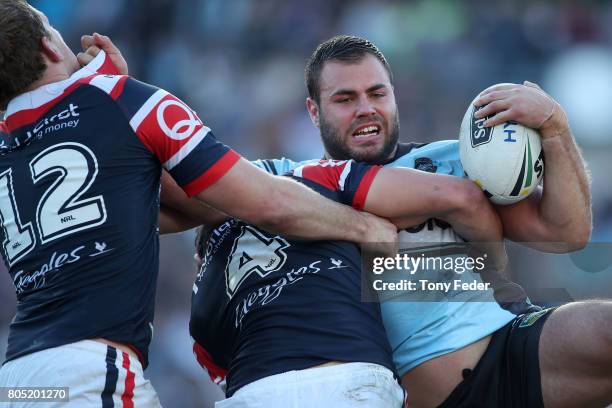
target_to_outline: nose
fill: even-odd
[[[376,114],[376,110],[372,102],[370,99],[364,96],[364,97],[359,98],[357,109],[357,115],[358,117],[362,117],[374,115]]]

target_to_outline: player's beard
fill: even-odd
[[[391,121],[381,120],[383,128],[387,130],[385,139],[380,147],[375,151],[357,148],[352,148],[345,143],[339,129],[330,122],[327,121],[323,111],[320,111],[319,121],[321,138],[328,158],[338,160],[347,160],[351,159],[369,163],[382,163],[389,159],[397,146],[399,138],[399,118],[396,109]],[[347,136],[352,138],[352,135]]]

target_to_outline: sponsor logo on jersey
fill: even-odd
[[[24,270],[17,271],[13,278],[14,285],[18,294],[22,293],[27,290],[39,289],[45,285],[48,274],[56,272],[63,266],[69,264],[79,261],[81,258],[80,252],[86,247],[82,245],[68,252],[53,252],[49,260],[32,272],[26,274]]]
[[[81,245],[69,251],[57,251],[52,253],[48,261],[38,267],[33,271],[27,272],[23,270],[17,271],[13,277],[13,281],[18,295],[28,290],[32,290],[44,287],[47,281],[47,278],[58,271],[63,267],[70,264],[78,262],[85,257],[95,257],[112,251],[114,249],[109,249],[106,243],[95,242],[93,246],[94,251],[86,245]]]
[[[415,159],[415,164],[414,168],[418,170],[427,172],[434,173],[437,171],[437,166],[435,166],[433,162],[430,158],[426,157],[420,157]]]
[[[178,100],[168,99],[160,103],[156,111],[157,121],[161,130],[170,138],[178,141],[183,140],[192,136],[194,132],[202,123],[189,108]]]
[[[312,274],[316,274],[322,269],[318,266],[322,261],[315,261],[306,266],[293,269],[282,276],[272,284],[263,286],[245,296],[241,302],[236,306],[235,313],[235,328],[239,327],[244,317],[254,308],[260,306],[264,306],[270,303],[279,297],[284,287],[291,285],[301,280],[305,275]],[[332,267],[327,269],[336,269]]]
[[[44,135],[66,128],[76,128],[78,125],[80,120],[79,118],[78,105],[71,103],[66,109],[50,117],[44,118],[36,124],[32,130],[27,132],[28,139],[35,137],[40,138]]]

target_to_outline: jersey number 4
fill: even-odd
[[[43,244],[73,233],[102,224],[106,221],[106,211],[103,196],[81,199],[82,195],[90,188],[98,173],[98,162],[92,151],[87,147],[78,143],[61,143],[52,146],[39,153],[29,164],[33,184],[53,175],[55,179],[39,200],[36,209],[36,223],[41,243]],[[12,168],[0,173],[0,218],[5,237],[3,247],[9,267],[35,248],[36,242],[32,222],[25,223],[21,220],[13,187]]]
[[[269,274],[281,268],[287,260],[287,256],[284,250],[289,247],[289,243],[279,236],[273,237],[269,237],[264,235],[256,229],[249,226],[243,226],[240,235],[235,239],[230,257],[229,257],[226,269],[226,285],[228,297],[231,297],[246,278],[253,273],[257,273],[260,277],[264,277]]]

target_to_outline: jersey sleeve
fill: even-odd
[[[421,147],[415,148],[406,154],[401,156],[385,167],[403,167],[420,169],[418,165],[419,161],[425,159],[430,161],[431,167],[435,173],[452,175],[460,177],[464,177],[464,172],[459,155],[459,142],[456,140],[445,140],[429,143]]]
[[[263,170],[269,173],[276,175],[284,175],[291,172],[297,167],[302,166],[308,164],[313,164],[318,162],[320,160],[314,159],[298,162],[285,158],[280,159],[261,159],[253,161],[251,163]]]
[[[345,161],[327,160],[322,160],[317,163],[300,166],[293,170],[292,176],[314,182],[330,190],[340,193],[340,199],[343,204],[352,205],[355,209],[362,210],[364,207],[366,198],[372,183],[381,166],[355,162],[352,160]]]
[[[178,98],[166,91],[128,77],[124,83],[120,94],[115,99],[126,116],[133,131],[148,150],[156,156],[163,166],[190,197],[196,195],[217,181],[230,170],[241,157],[235,151],[216,140],[210,129],[204,125],[195,112]]]

